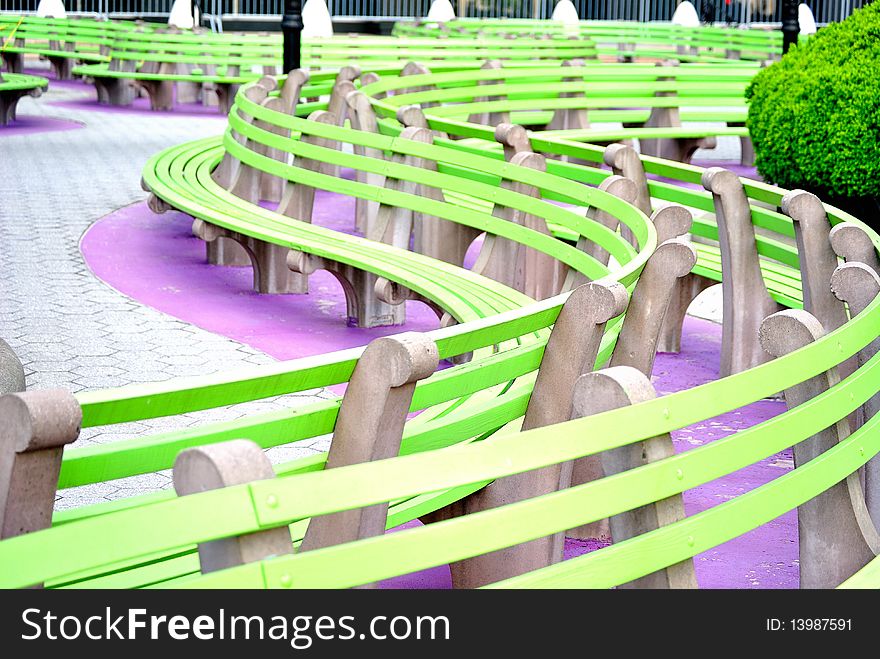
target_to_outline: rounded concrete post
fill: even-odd
[[[716,167],[705,170],[702,179],[703,186],[713,194],[718,230],[722,264],[723,308],[722,347],[720,373],[722,377],[742,371],[769,360],[768,355],[762,351],[757,339],[758,331],[764,318],[781,308],[769,295],[762,275],[749,202],[741,182],[733,172]]]
[[[829,281],[838,264],[838,258],[833,249],[829,237],[831,227],[825,210],[817,195],[801,190],[793,190],[783,196],[781,206],[783,213],[792,219],[794,226],[799,258],[803,295],[804,309],[815,316],[829,332],[837,328],[847,322],[847,315],[842,303],[833,295],[829,287]]]
[[[651,209],[650,196],[645,169],[638,154],[633,147],[625,144],[615,143],[607,146],[603,153],[603,162],[612,169],[614,174],[628,178],[636,185],[637,194],[635,200],[634,205],[647,215],[651,216]]]
[[[832,247],[837,255],[849,262],[853,261],[863,263],[880,274],[880,260],[878,260],[877,250],[870,238],[862,227],[848,222],[843,222],[833,227],[829,235]]]
[[[649,377],[637,369],[627,366],[615,366],[581,376],[575,386],[572,418],[580,418],[654,399],[657,395]],[[619,543],[683,519],[685,515],[683,500],[680,494],[613,516],[609,521],[612,539]],[[666,433],[581,460],[591,459],[594,464],[599,461],[596,477],[609,476],[670,457],[675,453],[670,435]],[[697,584],[692,560],[688,559],[664,569],[640,578],[623,586],[633,588],[696,588]],[[584,527],[572,530],[578,538]]]
[[[652,373],[657,345],[666,312],[679,278],[689,274],[696,262],[696,252],[692,244],[682,239],[676,238],[665,242],[650,256],[636,284],[610,364],[612,366],[629,366],[637,369],[649,377]]]
[[[26,385],[26,381],[24,369],[20,360],[10,346],[0,338],[0,395],[25,391]]]
[[[608,177],[599,184],[599,189],[617,197],[629,203],[634,203],[637,193],[637,187],[630,179],[615,175]],[[602,263],[607,265],[611,255],[598,244],[581,235],[577,243],[578,249],[593,257]],[[587,209],[586,218],[605,226],[611,231],[615,231],[620,223],[617,217],[594,206]],[[586,277],[570,268],[562,290],[571,290],[586,282]],[[626,227],[621,227],[622,232],[628,230]]]
[[[337,419],[326,465],[328,469],[395,457],[398,453],[416,382],[430,376],[440,363],[437,345],[425,335],[407,332],[395,336],[376,339],[368,345],[359,359],[345,392]],[[382,534],[385,530],[388,504],[384,503],[312,518],[299,551],[307,551]]]
[[[178,455],[173,468],[174,487],[179,496],[186,496],[220,488],[274,478],[275,472],[269,460],[258,445],[248,440],[233,440],[216,444],[188,449]],[[198,549],[201,572],[207,573],[261,560],[274,556],[293,553],[292,541],[287,525],[281,527],[235,537],[216,540],[199,544]]]
[[[80,432],[82,413],[79,404],[69,391],[61,389],[51,389],[8,394],[0,397],[0,477],[0,540],[47,528],[51,525],[51,521],[64,446],[76,440]]]
[[[606,323],[623,312],[628,297],[622,284],[593,282],[574,290],[566,301],[554,326],[544,354],[523,424],[524,430],[569,420],[575,381],[581,374],[593,370]],[[473,588],[528,572],[561,561],[563,556],[564,533],[549,536],[451,564],[454,588]],[[435,521],[489,509],[535,497],[570,487],[572,463],[565,463],[501,478],[471,496],[427,517],[424,521]]]
[[[880,293],[880,278],[875,271],[862,263],[849,262],[838,267],[831,278],[831,289],[837,297],[848,305],[851,317],[857,317]],[[869,460],[864,471],[866,505],[875,525],[880,527],[880,454]],[[880,392],[867,400],[863,406],[860,421],[854,429],[880,412]],[[880,351],[880,338],[877,338],[858,352],[857,361],[860,368]]]
[[[880,539],[867,511],[858,471],[797,508],[800,549],[801,588],[833,588],[840,584],[871,560],[880,549]],[[803,310],[785,310],[767,317],[760,326],[760,342],[767,352],[776,357],[788,354],[813,342],[825,334],[824,328],[814,316]],[[849,425],[845,417],[830,427],[793,446],[795,469],[835,446],[849,435]],[[826,372],[795,385],[784,392],[787,405],[790,409],[803,405],[839,382],[836,367]]]

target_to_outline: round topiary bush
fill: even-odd
[[[747,88],[746,97],[749,103],[748,126],[755,149],[757,169],[766,180],[786,188],[805,188],[832,203],[853,209],[874,210],[863,219],[871,220],[880,199],[880,2],[855,12],[843,22],[827,26],[805,42],[795,47],[778,62],[761,71]]]

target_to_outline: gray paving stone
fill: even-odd
[[[272,358],[243,344],[207,332],[133,301],[95,278],[79,253],[79,240],[90,225],[108,213],[147,197],[140,187],[141,169],[148,158],[166,146],[221,133],[226,124],[214,119],[162,113],[85,111],[55,106],[51,102],[82,97],[84,92],[50,85],[50,90],[39,99],[24,98],[18,114],[60,118],[83,122],[86,128],[61,132],[0,137],[0,337],[6,339],[26,365],[28,388],[65,387],[75,392],[157,381],[273,362]],[[277,410],[316,401],[320,390],[303,395],[277,397],[252,405],[238,405],[225,409],[84,430],[77,446],[104,444],[150,434],[239,418],[245,414]],[[172,486],[169,471],[61,491],[55,506],[59,510],[137,495]],[[292,457],[313,453],[316,448],[285,448],[277,455]]]

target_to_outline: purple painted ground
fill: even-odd
[[[142,203],[126,207],[106,217],[91,227],[82,240],[81,247],[87,262],[97,276],[126,294],[146,304],[210,331],[242,341],[278,359],[293,359],[366,344],[375,338],[405,331],[427,331],[440,327],[437,317],[427,306],[417,302],[407,302],[407,322],[404,326],[363,329],[347,326],[345,301],[341,286],[333,276],[322,270],[310,277],[310,295],[261,295],[253,291],[252,268],[234,268],[206,265],[204,243],[190,234],[191,218],[175,211],[156,216]],[[330,193],[317,192],[314,222],[340,231],[352,226],[353,203],[349,213],[344,200],[328,204]]]
[[[51,132],[64,131],[79,129],[84,127],[83,123],[76,121],[64,119],[30,115],[19,115],[16,119],[4,127],[0,127],[0,138],[12,136]]]
[[[111,106],[97,103],[97,91],[93,84],[87,83],[80,79],[64,80],[56,80],[51,70],[43,69],[26,69],[27,73],[49,78],[53,87],[79,91],[83,92],[83,98],[74,100],[60,101],[49,101],[49,104],[70,109],[98,112],[123,112],[148,113],[153,112],[150,107],[148,98],[137,98],[131,106]],[[214,117],[226,119],[226,115],[220,113],[216,107],[210,107],[199,104],[180,104],[175,102],[173,112],[185,116]]]
[[[131,106],[114,106],[97,103],[97,93],[93,85],[87,85],[81,82],[65,81],[70,87],[78,89],[84,92],[83,98],[63,101],[50,101],[49,104],[54,106],[83,111],[115,113],[149,113],[158,114],[150,108],[149,98],[136,98]],[[204,118],[216,118],[226,120],[226,114],[220,113],[217,107],[205,106],[200,103],[184,104],[175,102],[172,111],[174,115],[187,116],[196,116]]]
[[[152,214],[142,202],[116,211],[91,227],[80,244],[87,263],[99,278],[141,302],[206,329],[252,345],[282,360],[363,345],[373,338],[405,330],[425,331],[437,327],[437,317],[420,303],[408,303],[406,326],[365,330],[346,327],[344,300],[339,286],[331,276],[320,271],[311,278],[311,293],[306,296],[270,296],[253,293],[250,268],[227,268],[206,265],[203,244],[190,233],[191,219],[179,213]],[[696,569],[700,586],[715,588],[795,588],[798,584],[797,515],[790,513],[750,533],[696,557]],[[719,325],[690,317],[686,320],[681,354],[658,354],[653,382],[661,395],[717,379],[721,338]],[[684,500],[688,514],[699,512],[765,483],[792,468],[791,453],[786,452],[687,493]],[[755,425],[785,410],[783,402],[762,401],[672,434],[677,451],[684,451]],[[351,233],[353,200],[318,191],[316,199],[314,223]],[[382,587],[450,588],[449,569],[444,566],[386,581]],[[567,540],[565,554],[567,559],[605,546],[604,542]]]

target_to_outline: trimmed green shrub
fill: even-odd
[[[756,166],[765,179],[786,188],[804,188],[829,197],[880,197],[880,6],[879,2],[854,12],[846,21],[824,28],[757,75],[746,91],[749,108],[747,123],[756,152]]]

